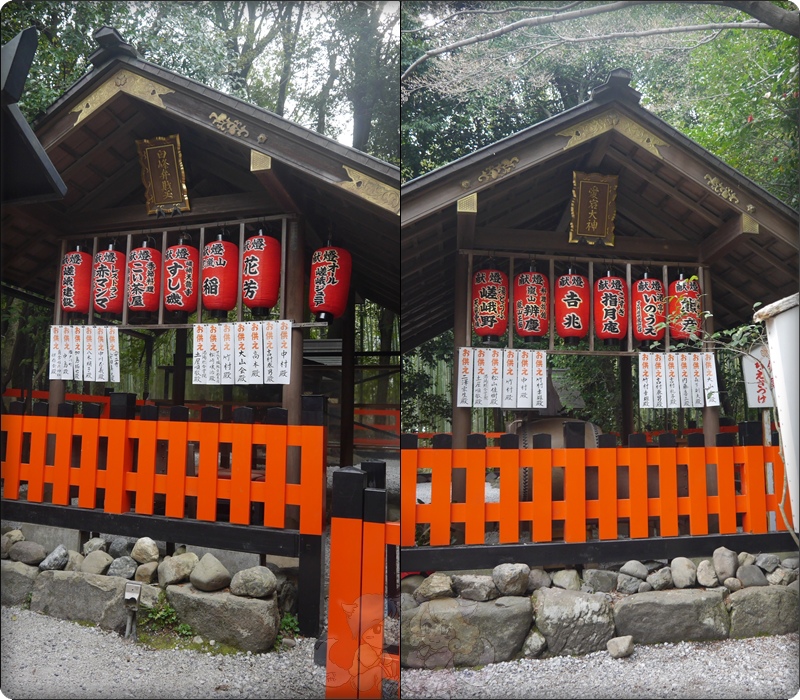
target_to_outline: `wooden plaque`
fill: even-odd
[[[609,246],[614,246],[614,227],[616,211],[616,196],[618,176],[593,173],[585,173],[574,171],[573,176],[573,190],[571,210],[571,219],[569,243],[577,243],[582,238],[593,246],[598,240]]]
[[[188,211],[190,207],[185,180],[185,175],[180,147],[179,134],[136,141],[145,193],[147,210],[148,214],[168,213],[176,211]]]

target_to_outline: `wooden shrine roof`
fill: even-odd
[[[400,295],[399,239],[399,168],[305,128],[289,120],[143,60],[115,30],[105,27],[94,33],[100,47],[91,57],[94,68],[67,90],[34,124],[35,135],[68,188],[63,200],[2,207],[2,283],[53,299],[57,282],[61,241],[131,230],[157,233],[165,226],[185,225],[190,233],[199,226],[234,225],[237,219],[296,213],[304,223],[307,275],[312,250],[331,241],[350,250],[353,260],[352,286],[358,295],[398,312]],[[191,210],[164,219],[147,213],[136,140],[179,134]]]
[[[481,261],[493,255],[591,257],[602,263],[631,261],[686,262],[688,275],[694,273],[689,264],[709,266],[715,330],[751,321],[755,302],[768,304],[798,291],[798,213],[642,107],[627,71],[616,69],[588,101],[404,184],[401,188],[401,255],[402,279],[401,350],[407,351],[453,326],[456,252],[471,252]],[[618,175],[614,247],[568,242],[574,171]],[[476,207],[474,230],[470,228],[457,240],[458,200],[466,210]]]

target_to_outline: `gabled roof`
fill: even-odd
[[[595,257],[603,261],[648,260],[702,263],[711,267],[714,317],[716,330],[751,321],[754,302],[769,303],[798,291],[798,213],[641,106],[639,93],[629,86],[630,72],[617,69],[584,103],[405,183],[401,188],[402,348],[405,352],[453,326],[453,294],[457,251]],[[614,247],[568,242],[574,171],[618,175]],[[475,227],[467,240],[457,241],[457,202],[476,204]]]
[[[169,226],[232,222],[238,218],[297,212],[305,223],[306,257],[329,239],[349,249],[353,258],[353,286],[358,295],[399,312],[399,168],[339,143],[277,115],[145,61],[110,27],[94,33],[100,47],[92,56],[93,69],[68,89],[35,124],[36,135],[68,187],[64,201],[37,206],[3,207],[2,282],[52,298],[56,284],[61,239],[132,229],[159,231],[166,223],[147,213],[135,140],[179,134],[191,210],[166,222]]]

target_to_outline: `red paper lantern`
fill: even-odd
[[[127,296],[129,310],[136,312],[156,312],[159,306],[161,283],[161,268],[162,256],[160,251],[155,248],[150,247],[145,239],[140,248],[132,250],[128,257],[128,291]]]
[[[121,314],[123,310],[124,296],[124,289],[123,272],[125,268],[125,256],[122,252],[115,249],[115,245],[111,243],[106,251],[99,252],[94,256],[93,277],[93,286],[94,310],[99,313]]]
[[[77,245],[75,251],[67,253],[63,259],[61,269],[61,286],[60,293],[62,310],[66,312],[87,314],[89,310],[91,295],[92,259],[90,254],[81,250],[81,246]]]
[[[330,322],[343,314],[347,306],[352,265],[351,256],[347,250],[339,247],[328,246],[317,250],[313,253],[310,274],[309,299],[309,308],[316,316],[318,321]]]
[[[514,283],[514,305],[515,323],[517,334],[522,337],[540,337],[548,334],[549,320],[549,279],[543,274],[534,270],[516,275]]]
[[[237,295],[238,269],[238,246],[231,242],[223,240],[223,234],[218,234],[217,240],[207,243],[204,247],[202,263],[202,301],[204,308],[215,311],[228,311],[236,307]]]
[[[685,279],[682,272],[678,279],[669,284],[669,327],[671,340],[687,340],[696,338],[699,328],[701,308],[699,283],[693,279]]]
[[[168,247],[165,253],[164,276],[164,309],[173,312],[183,312],[187,314],[193,313],[197,309],[198,289],[198,282],[200,271],[198,249],[185,242],[185,238],[181,237],[179,244]]]
[[[590,299],[588,278],[580,274],[573,273],[571,267],[567,274],[560,276],[556,281],[554,293],[555,307],[555,325],[557,334],[563,338],[573,338],[577,339],[587,336],[589,329],[589,313]]]
[[[508,278],[502,271],[494,269],[477,270],[473,275],[472,294],[472,316],[474,332],[488,342],[495,342],[507,331],[508,323]]]
[[[644,277],[634,282],[631,289],[632,323],[632,330],[634,338],[639,342],[658,341],[663,339],[665,332],[664,324],[666,319],[666,314],[664,296],[664,286],[660,280],[648,278],[646,271]]]
[[[270,309],[277,303],[280,289],[281,259],[281,243],[276,239],[260,233],[245,240],[242,267],[242,299],[244,304],[251,309]]]
[[[627,284],[623,278],[614,276],[608,271],[606,277],[600,277],[595,281],[594,290],[594,321],[595,333],[598,338],[609,342],[624,338],[627,332],[627,320],[628,316],[627,301]]]

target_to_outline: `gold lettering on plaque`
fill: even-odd
[[[734,190],[728,186],[716,177],[709,174],[705,174],[704,177],[708,185],[708,187],[722,198],[735,204],[739,202],[739,200]]]
[[[616,209],[616,195],[618,176],[593,173],[584,173],[575,171],[573,175],[573,187],[571,207],[571,219],[569,243],[578,243],[581,237],[593,246],[598,240],[609,246],[614,246],[614,232]]]
[[[246,126],[239,120],[233,120],[229,118],[227,114],[223,113],[217,114],[215,111],[208,115],[214,126],[219,130],[237,136],[245,138],[249,136]]]
[[[136,141],[140,163],[142,180],[145,190],[147,213],[163,215],[167,213],[175,214],[190,209],[180,146],[180,138],[178,134],[168,136]]]

